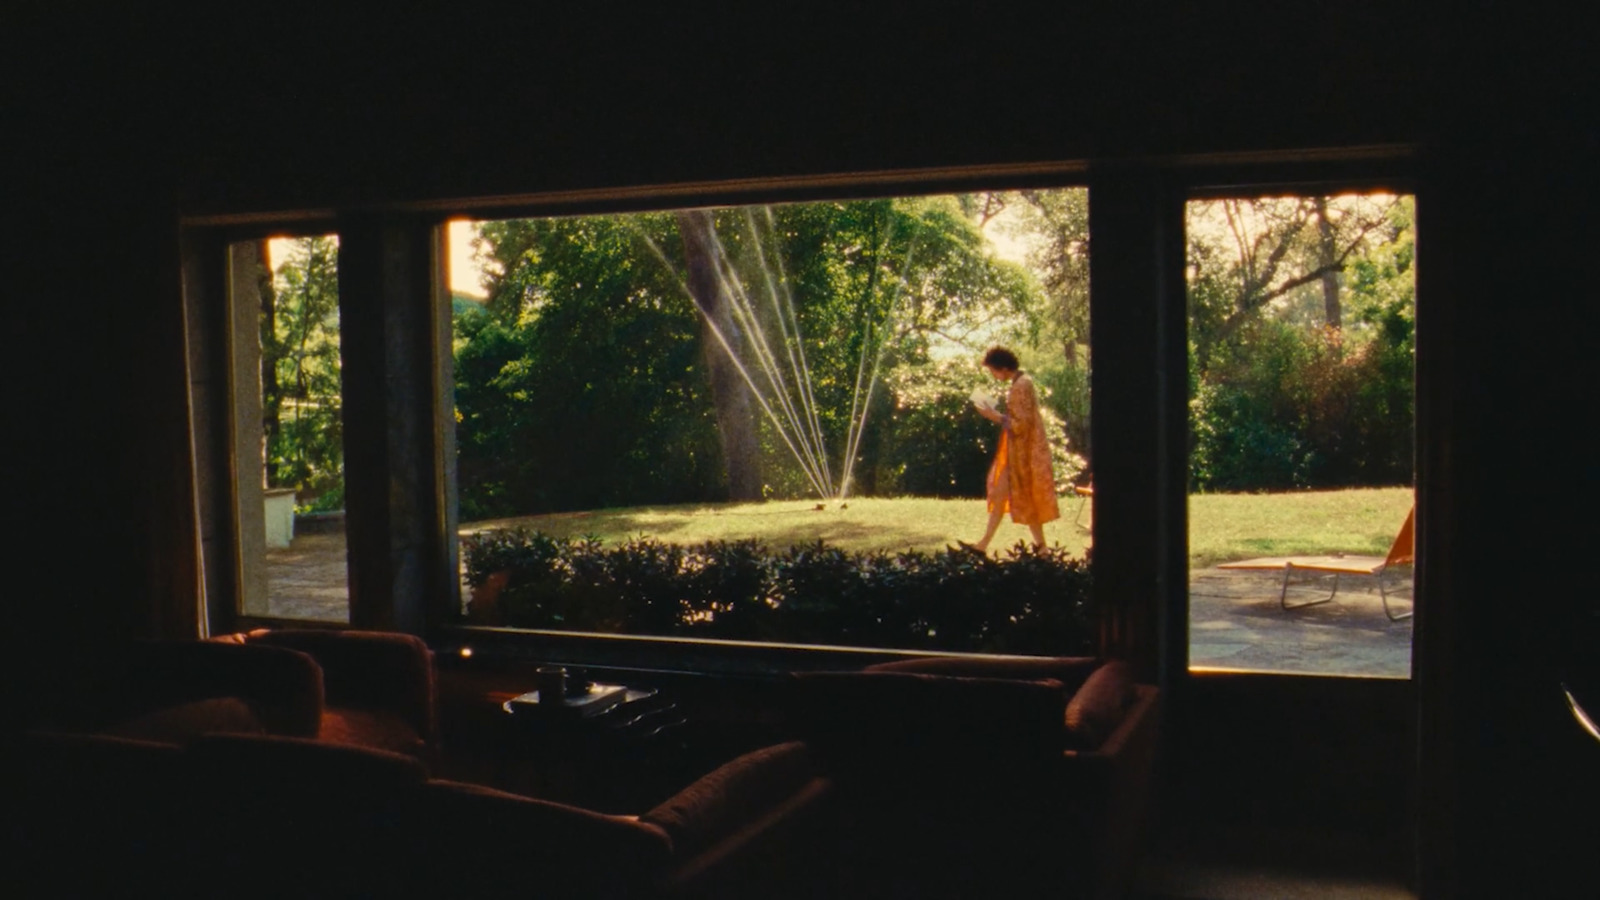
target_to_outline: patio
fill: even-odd
[[[1279,608],[1279,575],[1272,573],[1228,571],[1211,568],[1190,572],[1190,663],[1193,668],[1354,677],[1408,678],[1411,670],[1411,619],[1391,623],[1384,614],[1374,578],[1344,577],[1335,602],[1286,611]],[[289,548],[266,552],[271,615],[275,617],[348,622],[345,543],[343,533],[297,535]],[[1400,583],[1401,597],[1410,598],[1410,573]],[[1305,600],[1319,585],[1304,587]]]

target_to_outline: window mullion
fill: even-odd
[[[429,606],[450,592],[450,541],[444,531],[439,462],[443,455],[439,422],[438,326],[437,228],[431,221],[389,217],[360,217],[341,223],[339,271],[346,483],[346,520],[349,562],[351,623],[354,627],[423,633]]]
[[[1182,272],[1182,200],[1154,170],[1121,170],[1094,174],[1090,182],[1092,389],[1091,441],[1095,449],[1094,594],[1100,615],[1102,652],[1132,659],[1147,677],[1169,678],[1187,667],[1185,468],[1186,462],[1186,354]]]

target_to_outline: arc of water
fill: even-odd
[[[848,490],[857,450],[856,425],[858,409],[863,419],[865,414],[861,402],[861,387],[866,368],[866,361],[874,334],[874,323],[868,320],[862,338],[862,345],[855,380],[852,391],[851,409],[847,421],[846,445],[842,460],[843,472],[839,490],[841,500]],[[887,246],[893,231],[892,218],[874,254],[872,276],[868,281],[866,303],[870,303],[873,287],[876,283],[877,260]]]
[[[865,397],[861,402],[859,419],[855,415],[856,399],[852,397],[852,432],[847,438],[847,453],[838,496],[842,499],[847,495],[853,471],[853,467],[865,426],[867,414],[879,375],[887,340],[879,340]],[[903,290],[917,246],[915,238],[908,245],[900,276],[896,281],[893,294],[882,324],[885,329],[890,326],[898,309]],[[866,344],[858,368],[856,390],[859,391],[861,374],[866,358]],[[888,239],[886,234],[885,245]]]
[[[814,446],[806,439],[807,435],[790,395],[791,390],[783,376],[782,369],[766,338],[765,330],[757,320],[753,302],[742,282],[726,263],[728,255],[719,237],[713,232],[712,237],[718,256],[717,274],[726,294],[734,301],[732,307],[749,340],[764,374],[800,443],[814,472],[814,480],[819,480],[831,487],[831,479],[826,475],[824,467],[826,454],[820,444]]]
[[[761,270],[766,278],[769,297],[789,351],[791,369],[797,371],[802,405],[807,410],[813,441],[820,452],[825,482],[832,486],[833,480],[812,386],[811,376],[805,353],[797,316],[781,253],[773,255],[779,272],[776,286],[762,248],[762,241],[758,235],[754,216],[750,209],[745,208],[746,219]],[[776,246],[778,238],[778,231],[770,206],[762,206],[769,233]],[[782,303],[778,289],[781,285]]]
[[[679,287],[704,318],[718,342],[731,360],[782,439],[799,461],[803,454],[793,443],[778,417],[756,385],[754,380],[725,335],[682,278],[678,274],[654,240],[641,230],[637,232],[671,275]],[[816,476],[812,469],[802,463],[802,469],[821,497],[829,497],[828,488]]]

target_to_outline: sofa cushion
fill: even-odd
[[[252,705],[239,697],[216,697],[187,702],[146,712],[102,730],[106,734],[121,738],[182,744],[206,733],[265,734],[267,729]]]
[[[287,648],[310,655],[322,669],[326,703],[330,706],[392,710],[408,716],[416,730],[431,732],[433,725],[434,690],[433,657],[425,642],[411,634],[354,630],[283,629],[251,632],[247,637],[250,645]]]
[[[328,706],[324,710],[319,739],[345,745],[364,747],[421,758],[426,757],[426,743],[403,717],[393,713],[368,709]]]
[[[421,784],[428,774],[423,764],[410,756],[372,749],[352,747],[318,740],[292,737],[210,734],[199,737],[188,745],[197,775],[237,783],[246,782],[268,791],[291,791],[297,794],[324,793],[345,795],[390,793]]]
[[[0,810],[6,823],[0,830],[7,852],[6,886],[10,897],[111,897],[129,893],[130,885],[159,884],[166,896],[203,896],[184,882],[195,865],[197,843],[186,787],[186,758],[181,746],[96,734],[32,733],[9,747],[7,777],[0,786]]]
[[[1131,666],[1122,661],[1111,661],[1097,669],[1067,703],[1064,719],[1068,748],[1079,750],[1093,750],[1099,748],[1118,726],[1135,696],[1135,683]]]
[[[432,780],[420,791],[416,817],[416,837],[429,858],[449,860],[449,865],[428,867],[443,880],[433,884],[423,879],[412,885],[410,894],[470,897],[595,897],[638,896],[665,872],[672,853],[671,841],[660,828],[640,821],[454,781]]]
[[[680,858],[697,853],[719,840],[737,831],[803,788],[815,774],[808,749],[801,742],[791,742],[761,749],[745,754],[711,772],[640,817],[642,821],[658,826],[672,839],[674,851]]]
[[[221,697],[247,698],[267,733],[307,737],[316,736],[322,710],[324,690],[321,668],[309,655],[285,648],[234,644],[206,641],[140,641],[108,653],[103,666],[113,680],[107,691],[111,705],[118,709],[112,720],[118,722],[178,704]]]

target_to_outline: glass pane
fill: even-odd
[[[1409,518],[1413,506],[1414,350],[1414,202],[1412,196],[1369,195],[1267,197],[1192,201],[1186,210],[1192,441],[1190,460],[1190,662],[1192,668],[1374,677],[1410,677],[1411,548]]]
[[[338,300],[337,235],[238,243],[232,246],[233,276],[236,434],[242,586],[240,612],[250,615],[348,622],[348,589],[343,512],[343,459]]]
[[[1086,552],[1089,546],[1088,461],[1087,193],[1082,188],[807,203],[453,224],[452,238],[458,477],[468,620],[482,624],[731,639],[1002,652],[1070,652],[1088,648]],[[1009,419],[1008,505],[985,548],[992,464],[1002,428],[978,410],[981,401]],[[995,345],[1012,350],[1021,371],[979,365]],[[1035,552],[1029,518],[1037,519],[1046,547]]]

